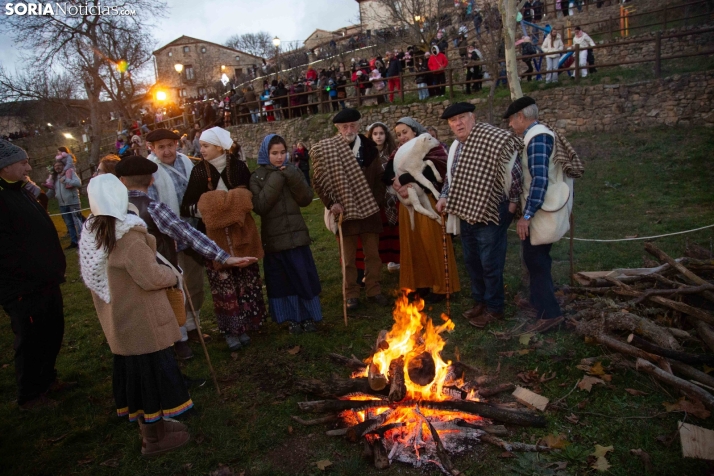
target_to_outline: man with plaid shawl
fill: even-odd
[[[383,172],[376,144],[362,134],[358,134],[361,115],[357,110],[345,108],[332,119],[340,134],[316,143],[310,152],[313,162],[313,182],[315,190],[334,220],[342,215],[342,228],[344,247],[342,258],[345,264],[346,293],[347,307],[351,310],[359,306],[360,287],[357,283],[357,269],[355,263],[359,237],[361,240],[365,258],[365,292],[368,300],[386,306],[390,304],[382,294],[380,286],[381,260],[379,254],[379,234],[383,231],[379,208],[384,206],[385,186],[381,180]]]
[[[516,209],[520,194],[522,178],[518,156],[523,143],[511,133],[486,123],[476,122],[473,105],[468,103],[456,103],[445,110],[440,118],[447,119],[457,139],[450,147],[447,174],[437,206],[437,211],[448,213],[447,232],[461,235],[465,264],[471,280],[471,289],[474,306],[463,315],[475,327],[482,328],[491,322],[502,318],[505,304],[505,297],[503,276],[507,246],[506,234]]]

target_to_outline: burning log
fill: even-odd
[[[518,451],[523,452],[547,452],[551,451],[551,448],[544,446],[540,446],[518,442],[507,442],[493,435],[486,434],[481,437],[482,442],[483,441],[499,447],[508,452]]]
[[[482,425],[470,423],[462,419],[455,419],[454,422],[457,426],[462,427],[477,429],[496,436],[508,436],[508,431],[504,425]]]
[[[679,390],[690,398],[701,401],[710,410],[714,410],[714,396],[696,385],[663,371],[648,361],[643,359],[637,359],[636,365],[636,369],[647,373],[666,383],[671,385]]]
[[[407,423],[401,422],[397,422],[389,424],[370,430],[366,431],[362,436],[372,435],[381,437],[388,432],[394,429],[405,427]]]
[[[355,370],[363,370],[367,366],[365,363],[354,357],[346,357],[336,353],[329,353],[328,356],[331,359],[339,363],[351,368]]]
[[[462,473],[456,469],[455,469],[437,431],[432,424],[417,408],[415,411],[427,425],[434,440],[436,447],[437,455],[446,473],[454,476],[458,476]]]
[[[433,358],[429,352],[423,352],[409,361],[407,365],[407,370],[410,380],[415,383],[422,386],[426,386],[432,383],[436,374],[436,366]]]
[[[346,434],[348,440],[352,442],[358,442],[361,437],[366,433],[371,431],[383,425],[386,420],[388,419],[392,412],[391,410],[384,412],[374,418],[368,419],[358,424],[348,428]]]
[[[389,468],[390,464],[386,449],[384,445],[383,439],[379,438],[381,439],[376,439],[372,447],[373,454],[373,458],[375,468],[380,470]]]
[[[337,414],[328,416],[310,420],[305,420],[297,416],[290,416],[293,420],[306,426],[311,426],[320,424],[333,422],[338,420]]]
[[[389,393],[389,402],[398,402],[403,400],[406,396],[407,391],[406,386],[404,368],[404,357],[400,355],[400,357],[391,361],[389,369],[390,388]]]
[[[694,354],[666,349],[652,343],[633,334],[627,337],[627,342],[638,348],[642,349],[650,353],[682,362],[686,364],[698,365],[705,364],[710,366],[714,365],[714,355],[708,355]]]
[[[373,390],[367,378],[346,378],[332,377],[327,381],[323,381],[315,379],[310,379],[298,381],[294,387],[299,391],[316,395],[323,398],[334,398],[353,393],[361,393],[382,396],[387,396],[386,390],[382,392]]]
[[[445,401],[441,402],[421,402],[421,407],[433,409],[457,411],[476,415],[510,424],[521,426],[546,427],[546,421],[545,417],[532,412],[528,412],[506,408],[501,408],[484,402],[462,401]]]
[[[301,410],[316,413],[335,413],[347,410],[354,410],[362,407],[369,408],[373,408],[388,407],[391,403],[387,400],[320,400],[316,401],[298,402],[298,405]]]
[[[371,389],[376,391],[380,391],[386,388],[388,383],[387,377],[380,373],[376,365],[373,363],[369,365],[368,378],[368,382]]]

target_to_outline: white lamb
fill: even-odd
[[[442,182],[442,178],[431,160],[423,160],[430,150],[439,145],[439,141],[428,134],[424,133],[409,141],[399,148],[394,158],[394,164],[395,176],[398,177],[405,173],[410,173],[417,183],[426,186],[437,199],[439,194],[435,187],[422,173],[428,165],[432,170],[438,182]],[[400,201],[407,209],[409,213],[412,231],[414,228],[414,210],[442,224],[441,218],[434,210],[425,191],[418,184],[414,184],[408,188],[408,198],[401,197],[391,186],[388,190],[397,196]]]

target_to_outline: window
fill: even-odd
[[[240,60],[240,56],[235,56],[235,59],[238,63]]]
[[[234,69],[235,77],[238,78],[242,75],[243,69],[241,68],[236,68]]]
[[[198,92],[199,96],[205,96],[207,91],[206,92],[206,88],[202,87],[200,88],[198,88]]]
[[[195,73],[193,67],[190,65],[186,65],[184,66],[185,78],[187,80],[194,80],[195,78]]]
[[[184,88],[180,90],[180,96],[182,97],[186,97],[188,96],[187,91],[188,90]]]
[[[201,47],[201,53],[206,53],[207,50],[206,47]]]
[[[168,57],[172,57],[173,53],[172,52],[168,52]]]
[[[189,53],[190,51],[190,47],[188,46],[184,46],[183,48],[183,52],[185,53]]]

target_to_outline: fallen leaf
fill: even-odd
[[[566,469],[568,462],[564,462],[560,461],[562,462],[555,462],[545,465],[546,468],[551,468],[556,471],[561,471]]]
[[[607,460],[603,457],[598,457],[595,462],[590,467],[594,469],[601,472],[607,471],[611,466]]]
[[[526,355],[532,350],[528,349],[522,349],[518,351],[517,352],[517,353],[519,356]]]
[[[288,426],[288,433],[291,434],[292,434],[294,430],[292,426]]]
[[[565,418],[565,419],[574,424],[577,424],[579,421],[579,419],[575,414],[571,413],[571,415],[566,417]]]
[[[8,365],[10,364],[3,364],[2,367],[2,369],[4,369],[10,366]]]
[[[652,472],[653,468],[651,461],[650,455],[641,449],[631,449],[630,452],[631,455],[638,456],[642,461],[645,467],[645,472]]]
[[[532,371],[521,372],[516,375],[523,381],[523,382],[528,384],[530,383],[539,381],[539,376],[537,371],[535,370],[530,370]]]
[[[570,444],[566,439],[564,435],[560,434],[550,434],[542,439],[549,448],[558,449],[563,449]]]
[[[316,465],[319,469],[323,471],[328,467],[332,465],[331,461],[327,460],[321,460],[317,462]]]
[[[699,401],[690,401],[686,400],[686,397],[681,397],[676,403],[662,403],[667,412],[683,411],[701,419],[707,419],[711,414],[711,412],[705,408],[703,404]]]
[[[598,384],[606,384],[603,380],[599,378],[590,376],[585,376],[577,385],[579,389],[589,392],[591,391],[593,385]]]
[[[299,346],[295,346],[295,347],[288,350],[287,352],[292,355],[295,355],[299,353],[301,349],[301,347]]]
[[[584,364],[581,364],[576,366],[577,369],[582,370],[586,372],[589,372],[592,366]]]
[[[236,361],[238,358],[238,353],[236,352],[232,352],[230,355],[233,360]]]
[[[614,447],[612,445],[605,447],[598,444],[595,445],[595,451],[590,455],[597,457],[604,457],[609,452],[614,451]]]
[[[626,388],[625,391],[631,395],[636,396],[641,396],[648,395],[648,393],[638,390],[630,388]]]
[[[605,375],[606,373],[603,367],[601,362],[597,362],[589,369],[588,373],[599,376],[601,375]]]
[[[100,463],[100,466],[105,466],[115,468],[119,467],[119,461],[117,458],[113,458]]]
[[[517,456],[512,453],[513,452],[504,451],[506,452],[502,452],[499,456],[499,458],[514,458]]]
[[[519,338],[519,343],[524,346],[529,344],[531,339],[535,334],[533,333],[528,333],[521,335]]]
[[[600,445],[596,444],[595,447],[595,451],[591,455],[597,457],[596,461],[591,465],[592,468],[602,472],[607,471],[611,466],[605,457],[608,452],[615,451],[613,446],[604,447]]]
[[[543,383],[547,382],[556,378],[556,372],[554,372],[549,376],[545,373],[539,378],[539,380],[542,384]]]
[[[712,373],[710,372],[714,371],[714,367],[710,367],[705,364],[704,363],[703,368],[705,373]]]

